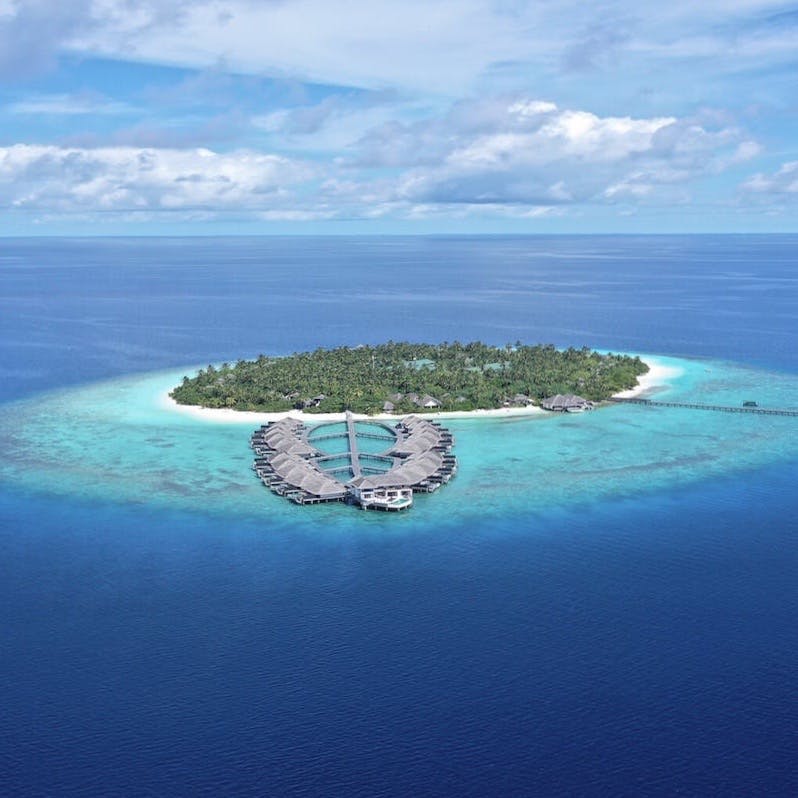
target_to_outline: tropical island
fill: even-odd
[[[485,410],[517,406],[540,405],[547,397],[576,394],[588,402],[598,402],[636,386],[638,377],[650,369],[639,357],[600,353],[588,348],[559,350],[552,345],[525,345],[520,342],[500,348],[480,342],[428,344],[390,341],[379,345],[321,349],[280,357],[265,357],[203,368],[193,377],[187,377],[169,394],[178,404],[261,412],[282,412],[299,409],[307,413],[339,413],[347,411],[369,415],[388,413],[399,415],[427,412]]]

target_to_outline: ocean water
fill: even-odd
[[[660,395],[673,400],[798,407],[798,236],[703,236],[699,237],[609,237],[5,240],[0,244],[0,613],[3,629],[0,667],[0,795],[452,795],[795,795],[798,791],[798,496],[798,419],[623,406],[577,416],[451,421],[461,468],[454,482],[398,517],[334,506],[300,509],[267,493],[250,472],[249,424],[210,424],[164,408],[163,394],[197,364],[325,346],[404,339],[548,342],[646,354],[680,370]]]

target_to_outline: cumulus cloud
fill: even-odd
[[[0,81],[21,83],[2,98],[3,142],[40,142],[0,148],[0,201],[7,208],[76,213],[154,214],[179,208],[196,215],[238,212],[279,221],[358,217],[490,214],[536,217],[597,203],[631,206],[688,200],[694,190],[729,192],[718,175],[760,156],[760,146],[737,127],[754,95],[760,106],[758,128],[771,141],[789,106],[789,64],[798,45],[798,19],[790,0],[673,0],[641,9],[629,0],[592,4],[577,0],[523,2],[511,0],[147,0],[0,0]],[[795,168],[792,161],[773,174],[757,173],[743,186],[748,196],[794,196]],[[116,67],[125,77],[115,94],[95,57],[190,68],[186,71]],[[24,95],[25,79],[55,65],[67,54],[64,70],[50,83],[37,80],[38,94]],[[80,80],[110,95],[69,90],[68,80]],[[759,93],[763,74],[777,76]],[[728,111],[695,111],[708,103]]]
[[[314,161],[258,152],[252,149],[221,153],[202,148],[113,146],[95,147],[20,145],[0,149],[0,199],[7,208],[58,211],[102,210],[116,212],[174,210],[258,213],[261,219],[292,221],[333,218],[370,218],[389,215],[417,218],[424,215],[472,213],[538,216],[587,203],[643,203],[683,197],[701,177],[717,173],[758,153],[758,147],[733,126],[675,117],[603,116],[582,110],[561,108],[547,98],[515,97],[456,102],[448,112],[409,124],[383,123],[357,141],[343,158]]]
[[[514,204],[545,207],[592,201],[639,200],[656,195],[659,188],[689,183],[703,175],[724,170],[729,164],[753,155],[757,145],[744,139],[738,129],[672,117],[645,118],[602,116],[586,111],[560,108],[550,101],[525,98],[510,100],[504,98],[458,103],[446,117],[405,125],[384,125],[362,138],[353,165],[406,167],[396,182],[394,199],[425,203],[458,203],[479,205]]]
[[[783,164],[776,172],[769,175],[762,173],[755,174],[744,183],[742,187],[744,191],[751,195],[759,195],[765,198],[798,199],[798,161],[791,161]]]
[[[557,110],[556,104],[547,100],[522,98],[494,97],[481,98],[457,101],[444,115],[426,116],[413,122],[404,123],[396,119],[389,120],[365,132],[351,149],[350,160],[353,164],[370,167],[392,167],[439,164],[448,157],[454,149],[480,137],[493,135],[498,131],[513,133],[527,129],[539,123],[542,118]]]
[[[51,146],[17,145],[0,149],[0,204],[9,209],[73,212],[77,211],[216,210],[257,211],[291,204],[293,190],[314,177],[314,170],[308,165],[278,156],[245,151],[221,154],[205,149],[142,149],[126,147],[86,149]]]

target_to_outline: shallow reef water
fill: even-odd
[[[568,507],[578,503],[631,496],[798,457],[796,418],[620,404],[605,406],[589,413],[477,418],[449,418],[445,422],[455,435],[460,468],[457,478],[436,494],[418,497],[413,514],[420,522],[451,523],[474,517]],[[43,492],[147,503],[214,514],[233,514],[285,521],[324,519],[321,529],[342,520],[352,525],[352,509],[341,506],[299,508],[265,490],[252,473],[248,440],[252,421],[224,422],[193,418],[166,405],[163,395],[178,382],[183,372],[172,371],[126,377],[35,397],[0,408],[0,435],[6,455],[0,469],[0,476]],[[657,357],[675,376],[649,394],[654,399],[735,406],[751,399],[766,407],[789,407],[798,395],[798,377],[716,361]],[[411,519],[382,519],[378,524],[414,525]]]

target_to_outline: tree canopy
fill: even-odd
[[[381,412],[389,401],[397,414],[430,410],[451,410],[492,409],[512,404],[535,403],[557,393],[574,393],[593,401],[605,400],[615,393],[635,386],[638,376],[648,371],[647,365],[637,357],[614,354],[601,354],[588,348],[559,350],[552,345],[509,345],[497,348],[480,342],[428,344],[390,341],[381,345],[321,349],[280,357],[265,357],[204,368],[174,389],[170,395],[180,404],[241,410],[282,411],[300,407],[311,413],[351,411],[370,414]]]

